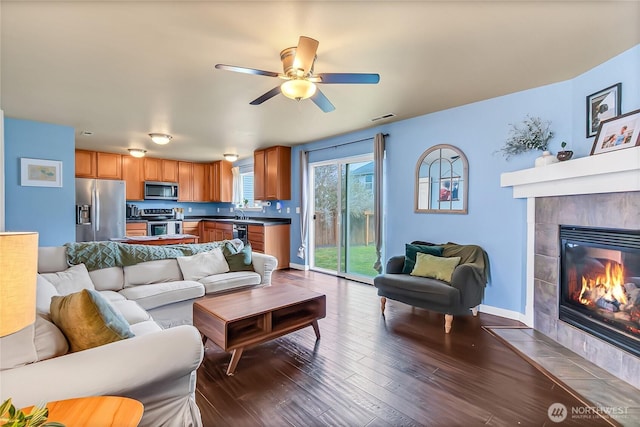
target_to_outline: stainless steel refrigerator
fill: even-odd
[[[125,181],[76,178],[76,242],[97,241],[104,241],[114,238],[121,238],[125,236],[126,216]]]

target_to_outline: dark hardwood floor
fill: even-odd
[[[327,317],[319,321],[322,338],[316,342],[313,329],[309,327],[264,344],[245,350],[234,376],[224,374],[231,356],[208,341],[203,363],[199,369],[196,396],[205,427],[220,426],[465,426],[478,425],[501,426],[545,426],[560,425],[550,421],[547,411],[551,404],[558,402],[568,407],[581,405],[579,401],[481,327],[486,326],[519,326],[519,322],[481,313],[478,317],[455,317],[451,334],[443,334],[444,316],[388,300],[385,318],[381,315],[375,287],[319,273],[285,270],[274,273],[273,284],[289,283],[327,294]],[[609,425],[605,420],[590,420],[589,425]],[[568,418],[562,425],[585,425]]]

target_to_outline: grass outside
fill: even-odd
[[[376,260],[376,254],[375,245],[366,246],[362,245],[360,246],[351,246],[349,252],[350,256],[347,271],[349,273],[357,274],[369,277],[374,277],[379,273],[372,267]],[[338,251],[336,247],[323,247],[315,249],[315,267],[336,271],[337,267],[337,259]]]

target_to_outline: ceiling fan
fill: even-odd
[[[317,88],[315,84],[377,84],[380,78],[378,74],[362,73],[322,73],[314,74],[313,69],[316,58],[316,52],[319,44],[317,40],[301,35],[297,46],[287,48],[281,51],[280,56],[283,66],[283,73],[274,72],[255,69],[222,64],[216,64],[214,68],[249,74],[280,78],[286,81],[252,101],[250,105],[259,105],[280,93],[291,99],[299,100],[309,98],[321,109],[325,112],[333,111],[335,107],[321,91]]]

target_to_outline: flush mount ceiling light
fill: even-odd
[[[293,79],[287,81],[282,84],[280,88],[282,93],[287,97],[291,99],[300,100],[309,98],[315,94],[317,88],[315,84],[307,80],[301,79]]]
[[[232,162],[236,161],[240,157],[236,154],[232,154],[228,153],[223,155],[225,159],[226,160]]]
[[[128,149],[129,152],[131,156],[139,158],[144,157],[147,151],[142,149]]]
[[[165,145],[165,144],[169,143],[172,138],[172,136],[168,134],[156,133],[150,133],[149,135],[154,143],[161,145]]]

